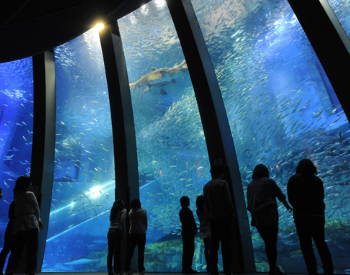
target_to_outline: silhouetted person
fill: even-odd
[[[182,208],[179,213],[180,219],[182,226],[182,232],[181,234],[183,242],[182,266],[182,274],[193,274],[198,272],[192,269],[192,264],[195,248],[194,239],[198,229],[192,212],[189,208],[190,204],[190,199],[186,196],[180,197],[180,203]]]
[[[208,214],[205,208],[204,199],[204,197],[205,196],[201,195],[197,197],[196,202],[197,210],[196,212],[200,222],[200,238],[203,239],[204,243],[204,253],[207,265],[207,269],[206,267],[208,274],[210,271],[210,261],[209,254],[211,239],[210,225],[209,218]]]
[[[0,189],[0,199],[2,199],[3,195],[3,191],[1,187]]]
[[[252,219],[251,221],[251,225],[256,227],[263,240],[264,240],[266,253],[270,270],[268,275],[276,275],[283,274],[277,266],[277,247],[278,227],[279,213],[278,215],[276,196],[290,212],[292,209],[286,200],[286,197],[281,190],[273,180],[269,178],[269,172],[267,167],[262,164],[258,164],[254,169],[251,182],[247,185],[247,199],[248,205],[247,209],[250,211]]]
[[[211,274],[218,274],[218,269],[217,265],[218,261],[218,249],[221,241],[224,274],[231,274],[231,238],[233,227],[233,223],[235,219],[235,212],[234,207],[228,185],[226,181],[222,179],[224,175],[224,167],[221,165],[213,165],[211,168],[212,179],[204,186],[203,190],[206,210],[207,210],[209,216],[211,233],[210,262]]]
[[[128,248],[125,266],[126,271],[126,275],[131,275],[132,273],[130,267],[131,259],[137,244],[138,248],[138,263],[139,275],[145,275],[144,258],[144,253],[146,241],[147,221],[147,211],[141,208],[141,203],[139,199],[136,198],[131,201],[131,209],[129,212],[130,227],[129,232],[129,239]]]
[[[323,183],[321,179],[316,176],[317,172],[315,165],[308,159],[304,159],[299,162],[296,170],[296,174],[292,176],[289,180],[287,188],[289,201],[293,207],[294,211],[294,219],[301,248],[309,275],[317,275],[317,263],[312,246],[312,239],[313,239],[320,256],[323,266],[324,274],[327,275],[334,274],[332,258],[326,242],[325,241],[325,232],[324,228],[325,222],[325,217],[324,190]]]
[[[15,219],[15,214],[14,203],[13,201],[10,205],[9,211],[8,214],[9,221],[5,231],[5,235],[4,239],[5,239],[3,248],[0,254],[0,269],[2,273],[3,271],[4,266],[7,256],[11,250],[11,249],[13,245],[13,239],[12,235],[14,219]]]
[[[42,223],[40,219],[40,209],[34,193],[30,191],[32,186],[30,178],[26,176],[22,176],[17,179],[14,193],[15,219],[13,225],[13,246],[6,271],[6,275],[10,275],[14,274],[17,265],[21,258],[22,252],[25,246],[27,250],[27,259],[26,274],[33,275],[35,272],[37,265],[38,237],[39,227],[42,228]]]
[[[110,225],[107,236],[108,240],[108,245],[107,266],[109,275],[114,275],[114,274],[121,275],[121,247],[123,238],[126,233],[125,222],[126,212],[128,212],[124,208],[124,203],[122,200],[118,199],[113,205],[110,216]],[[114,267],[112,265],[113,254],[114,256]],[[113,273],[113,269],[114,269],[114,273]]]

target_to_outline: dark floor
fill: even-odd
[[[65,273],[61,272],[44,272],[42,273],[36,273],[36,275],[81,275],[85,274],[92,275],[106,275],[109,273],[105,272],[85,272],[87,273],[79,272],[74,272],[68,273],[70,272]],[[182,275],[182,273],[159,273],[147,273],[146,271],[146,275]],[[246,273],[248,274],[243,274],[246,275],[267,275],[267,273]],[[139,273],[137,272],[133,272],[133,275],[137,275]],[[287,274],[290,275],[304,275],[302,274]],[[198,273],[201,274],[207,274],[205,273]],[[223,274],[222,272],[221,274]]]

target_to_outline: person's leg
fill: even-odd
[[[211,222],[210,220],[211,234],[211,239],[210,254],[210,258],[211,274],[218,274],[218,269],[217,265],[218,261],[218,252],[220,240],[220,231],[217,225],[217,221],[216,220],[212,220]]]
[[[266,254],[268,260],[269,266],[270,269],[269,274],[274,274],[276,273],[277,253],[277,245],[278,227],[278,223],[275,224],[271,226],[257,226],[257,229],[259,233],[263,239],[265,244],[265,248]]]
[[[232,260],[231,247],[232,225],[232,221],[229,219],[222,219],[218,225],[220,226],[221,236],[221,244],[223,263],[224,273],[227,274],[231,274],[231,264]]]
[[[14,274],[16,268],[19,261],[20,261],[23,249],[24,249],[25,243],[25,235],[24,231],[20,231],[20,232],[13,236],[13,245],[11,251],[11,252],[6,270],[6,274],[9,275]]]
[[[11,242],[12,241],[6,241],[6,239],[2,250],[0,254],[0,271],[3,272],[4,265],[6,260],[7,256],[11,250],[12,245]]]
[[[114,254],[114,271],[117,275],[121,273],[121,258],[122,240],[123,238],[121,230],[118,230],[116,233],[115,245]]]
[[[185,272],[189,271],[190,267],[191,269],[191,265],[189,262],[190,249],[191,245],[191,240],[188,233],[184,232],[182,232],[183,249],[182,260],[182,271]]]
[[[312,224],[311,233],[316,247],[319,253],[323,266],[322,265],[325,275],[330,275],[334,274],[334,269],[333,264],[332,257],[327,244],[325,241],[325,237],[324,224],[323,220],[315,220]]]
[[[189,269],[190,271],[194,270],[192,268],[193,259],[195,250],[195,240],[193,232],[192,234],[189,234],[189,244],[188,259],[188,263]]]
[[[127,272],[131,269],[130,267],[131,263],[131,259],[134,251],[137,244],[137,238],[136,234],[130,234],[129,236],[129,240],[127,253],[125,265],[125,271]]]
[[[107,263],[107,268],[109,273],[113,272],[113,270],[112,261],[115,249],[115,235],[113,231],[111,230],[109,230],[107,236],[108,242],[108,246]]]
[[[309,224],[306,222],[295,222],[298,236],[299,237],[300,245],[304,259],[308,272],[310,275],[314,275],[318,274],[317,271],[317,263],[312,246],[312,236],[310,231]]]
[[[207,270],[209,273],[210,269],[210,259],[209,252],[211,240],[211,237],[208,237],[203,239],[204,243],[204,253],[207,265]]]
[[[37,262],[38,242],[38,233],[39,233],[38,229],[31,229],[25,231],[26,237],[27,260],[27,265],[26,270],[27,274],[32,275],[30,274],[35,274],[35,273],[37,266]]]
[[[139,272],[141,272],[145,271],[144,262],[144,253],[146,241],[146,234],[139,234],[137,235],[138,239],[138,244],[137,242],[138,248],[138,266]]]

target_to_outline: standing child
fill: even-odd
[[[200,238],[203,239],[204,243],[204,253],[207,265],[206,269],[209,274],[210,270],[210,262],[209,253],[211,238],[210,226],[209,217],[207,212],[205,208],[204,199],[204,197],[205,196],[201,195],[197,197],[196,202],[197,209],[196,212],[200,222]]]
[[[133,275],[130,267],[131,263],[131,259],[137,244],[138,248],[138,263],[139,275],[145,275],[144,258],[144,253],[146,241],[147,221],[147,211],[141,208],[141,204],[140,199],[134,198],[131,203],[131,209],[129,213],[130,226],[129,233],[130,234],[127,254],[126,261],[125,265],[126,275]]]
[[[122,200],[118,199],[113,205],[110,216],[110,225],[107,236],[108,240],[108,247],[107,266],[109,275],[115,275],[113,274],[121,275],[121,248],[122,240],[125,235],[126,231],[125,225],[126,209],[124,209],[124,203]],[[113,254],[114,255],[114,274],[113,270],[112,262]]]
[[[192,263],[195,249],[194,238],[197,232],[197,226],[192,212],[189,208],[190,204],[190,200],[186,195],[180,198],[180,203],[182,208],[179,213],[180,219],[182,226],[182,234],[181,232],[183,243],[182,268],[182,274],[194,274],[198,272],[192,269]]]

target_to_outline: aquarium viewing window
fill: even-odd
[[[145,269],[150,272],[178,272],[182,270],[182,253],[181,224],[179,218],[180,204],[179,200],[183,196],[189,196],[191,207],[195,215],[195,201],[198,195],[202,194],[203,185],[210,179],[208,154],[201,122],[195,97],[186,62],[169,12],[165,1],[151,1],[118,21],[125,54],[130,86],[134,116],[137,146],[140,194],[141,205],[148,211],[148,223],[147,240],[145,254]],[[197,236],[196,241],[196,251],[193,263],[195,268],[199,271],[205,270],[206,264],[203,251],[204,245]],[[143,81],[141,77],[147,75],[147,81]]]
[[[32,148],[33,126],[33,83],[32,58],[26,58],[19,60],[0,64],[0,161],[0,187],[3,191],[3,197],[0,201],[1,216],[0,217],[0,246],[3,247],[5,229],[8,222],[8,212],[10,203],[13,201],[13,190],[17,177],[24,175],[30,175]]]
[[[110,108],[106,79],[98,31],[96,29],[92,29],[71,41],[54,49],[55,55],[56,79],[56,140],[54,177],[49,227],[42,271],[106,271],[107,241],[106,237],[109,225],[109,211],[115,199],[114,160]]]
[[[142,206],[148,213],[148,226],[145,259],[146,272],[182,272],[182,244],[179,214],[181,196],[190,197],[190,207],[197,221],[195,201],[202,192],[204,184],[211,179],[207,145],[202,123],[207,126],[206,119],[200,115],[187,64],[194,65],[186,51],[187,62],[165,0],[153,0],[118,20],[120,35],[112,43],[95,28],[54,49],[56,92],[56,110],[45,110],[56,113],[56,130],[53,186],[46,244],[42,268],[42,272],[107,272],[107,238],[110,210],[115,200],[116,182],[136,195],[138,190]],[[349,273],[348,254],[350,243],[350,186],[349,182],[350,154],[350,125],[335,91],[337,82],[329,74],[333,87],[305,33],[287,0],[242,0],[238,1],[218,0],[190,0],[197,16],[188,21],[198,20],[220,89],[224,105],[221,118],[227,116],[232,136],[226,134],[225,142],[234,142],[244,196],[255,166],[260,163],[268,166],[270,174],[285,194],[288,180],[295,172],[298,162],[305,157],[311,159],[317,167],[318,175],[324,183],[326,212],[325,237],[333,258],[335,273]],[[33,64],[30,58],[0,64],[0,183],[4,196],[1,201],[0,236],[4,236],[9,206],[13,199],[13,189],[17,176],[30,175],[32,154],[33,120]],[[106,50],[110,45],[123,47],[130,89],[121,93],[130,92],[136,139],[138,168],[138,188],[132,190],[131,179],[120,184],[115,172],[120,154],[114,155],[114,146],[125,146],[127,154],[136,158],[125,144],[118,144],[113,138],[111,111],[121,110],[112,103],[115,98],[109,96],[111,82],[107,83],[104,60],[110,53],[103,55],[100,41]],[[278,201],[279,217],[278,264],[285,273],[307,273],[292,216]],[[268,267],[264,244],[255,227],[250,227],[251,237],[242,238],[242,246],[253,244],[256,272],[268,272]],[[327,0],[348,36],[350,32],[348,16],[350,10],[348,1]],[[204,245],[198,234],[195,240],[195,253],[192,267],[200,272],[206,272]],[[109,25],[110,36],[116,38],[119,34]],[[123,109],[122,114],[132,120],[131,113]],[[124,60],[116,59],[117,67],[124,66]],[[113,120],[114,133],[119,130],[118,123]],[[50,190],[48,183],[42,182],[42,189]],[[219,257],[219,270],[222,271],[222,259]],[[169,4],[173,17],[175,8]]]
[[[326,240],[332,253],[336,271],[342,273],[347,268],[345,243],[349,245],[348,239],[350,236],[348,230],[350,214],[348,172],[350,161],[348,150],[350,133],[348,121],[329,81],[315,53],[287,1],[256,1],[254,5],[249,1],[242,1],[233,5],[228,1],[223,2],[214,0],[202,1],[192,0],[195,10],[215,68],[230,124],[238,159],[244,191],[252,176],[252,171],[257,164],[263,163],[270,169],[270,177],[275,180],[285,194],[288,180],[295,172],[298,162],[304,158],[309,158],[316,164],[320,177],[324,182],[326,198]],[[292,216],[280,203],[279,208],[280,215],[278,249],[278,264],[286,273],[307,273]],[[257,272],[268,272],[268,265],[264,250],[264,243],[253,226],[251,230]]]

